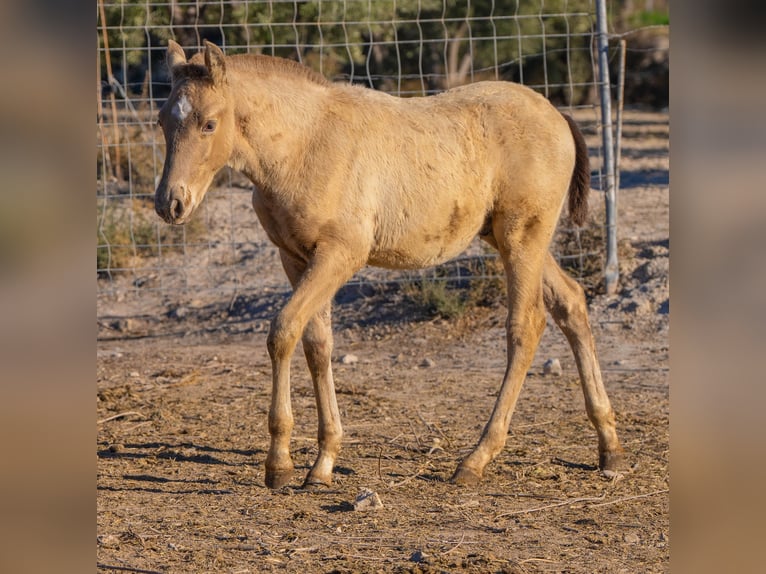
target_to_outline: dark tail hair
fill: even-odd
[[[577,225],[581,225],[586,221],[588,210],[588,197],[590,189],[590,170],[587,146],[581,131],[573,119],[568,114],[562,114],[569,126],[575,143],[576,153],[576,159],[568,193],[569,195],[569,216],[572,222]]]

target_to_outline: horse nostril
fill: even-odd
[[[170,213],[173,219],[179,219],[183,213],[184,207],[182,201],[178,199],[173,199],[170,206]]]

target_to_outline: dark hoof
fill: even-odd
[[[266,486],[271,489],[279,489],[287,485],[292,480],[294,472],[293,469],[286,469],[284,470],[280,470],[266,471],[265,482]]]
[[[602,452],[599,456],[599,467],[600,471],[617,472],[625,469],[625,459],[623,451],[619,450],[620,451]]]
[[[450,480],[450,482],[457,485],[472,486],[476,485],[480,482],[482,477],[471,469],[465,467],[459,466]]]

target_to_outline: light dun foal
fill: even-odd
[[[284,269],[295,291],[271,324],[267,345],[273,368],[273,386],[268,425],[271,441],[265,464],[265,483],[275,489],[291,481],[294,469],[289,449],[293,421],[290,392],[290,358],[301,338],[312,379],[318,413],[318,456],[303,485],[329,485],[343,436],[331,369],[331,300],[338,289],[364,265],[401,269],[425,268],[448,260],[463,251],[477,234],[500,252],[508,283],[507,367],[496,404],[476,447],[457,467],[452,482],[473,485],[480,480],[486,465],[503,449],[517,398],[545,326],[546,307],[566,336],[576,357],[588,415],[598,434],[599,468],[615,470],[622,460],[613,411],[603,385],[582,288],[561,270],[547,251],[566,197],[571,217],[578,224],[585,220],[590,179],[586,145],[575,123],[533,90],[508,82],[482,82],[457,88],[433,97],[402,99],[361,87],[331,83],[298,63],[259,55],[226,56],[211,42],[188,62],[180,45],[170,40],[166,58],[172,75],[172,93],[158,114],[167,145],[163,174],[155,196],[155,210],[169,224],[185,224],[200,204],[216,172],[228,164],[254,181],[253,205],[262,226],[279,251]]]

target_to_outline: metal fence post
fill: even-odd
[[[602,176],[606,180],[605,195],[605,220],[607,240],[606,249],[605,286],[607,294],[614,294],[618,288],[619,272],[617,253],[617,215],[615,179],[614,151],[609,68],[608,52],[609,42],[607,27],[607,21],[606,0],[597,0],[597,21],[598,35],[597,42],[602,130],[603,154],[604,161],[602,169]]]

